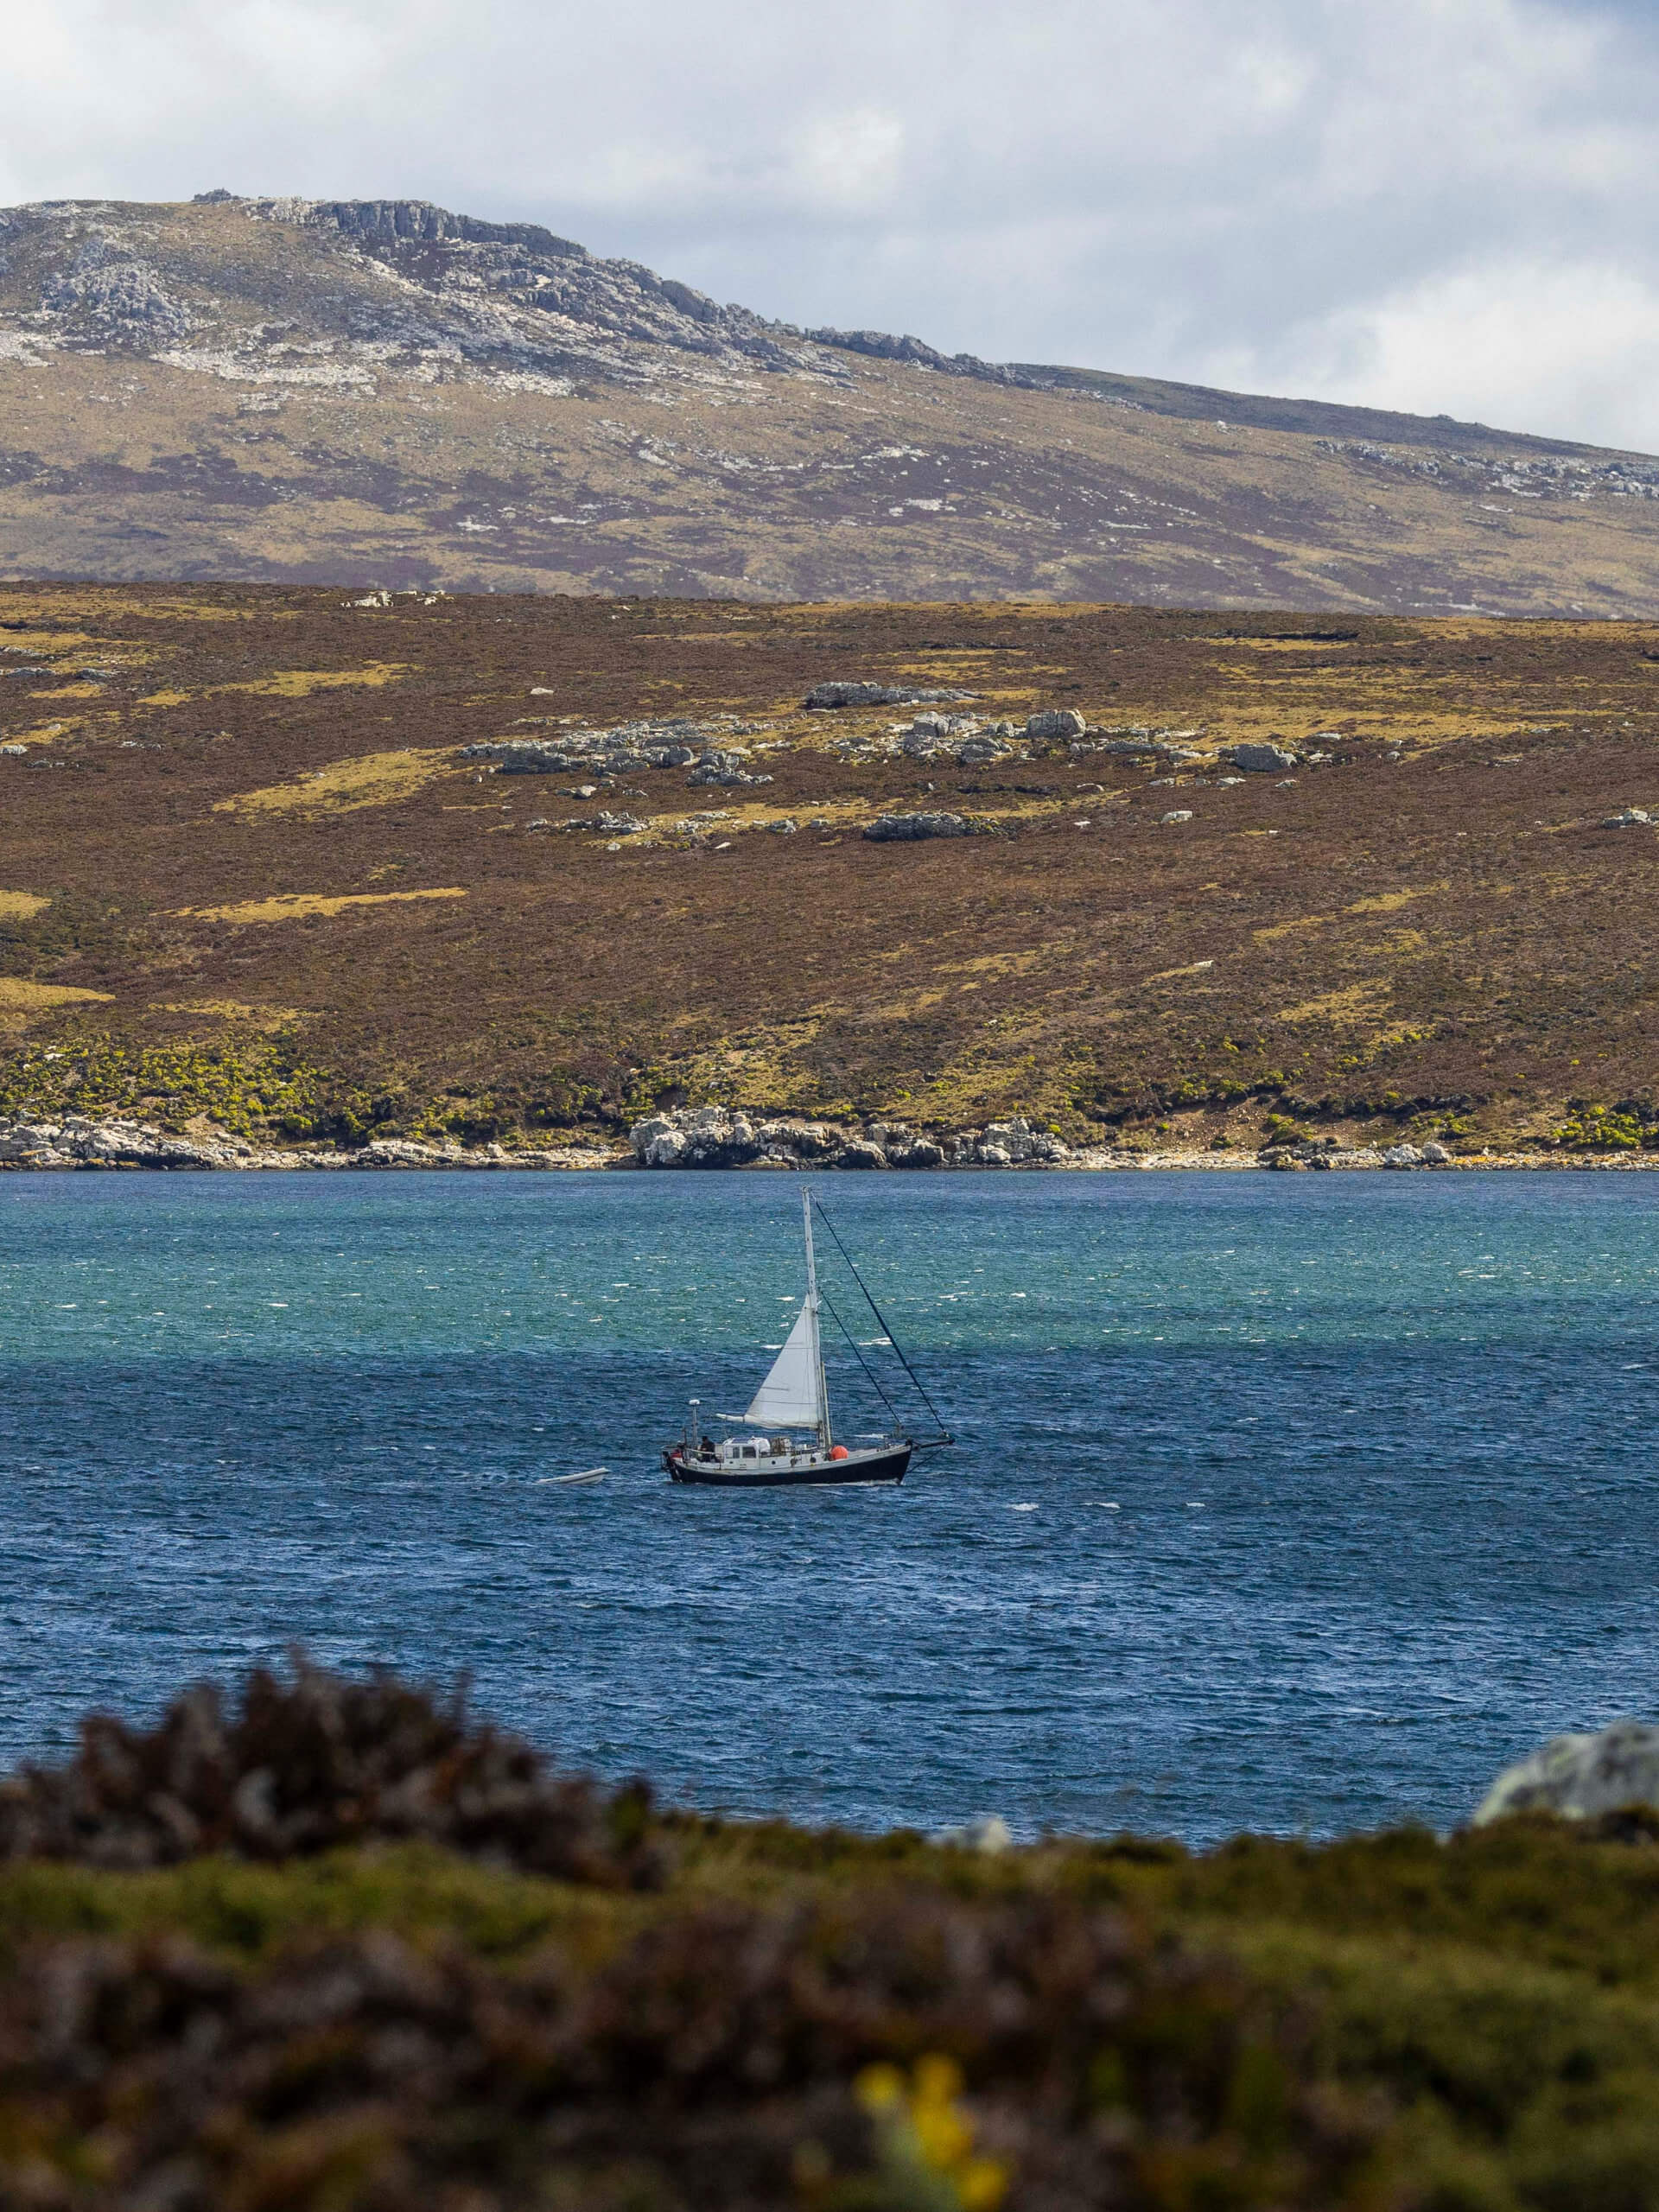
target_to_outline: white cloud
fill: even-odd
[[[1525,425],[1543,434],[1659,450],[1659,287],[1617,267],[1591,264],[1551,264],[1518,258],[1435,277],[1376,305],[1354,309],[1304,333],[1294,353],[1281,348],[1272,367],[1281,389],[1294,359],[1297,392],[1308,397],[1346,397],[1359,388],[1370,404],[1415,412],[1440,412]],[[1237,357],[1222,367],[1230,383],[1260,378],[1262,359]]]
[[[901,118],[867,105],[807,121],[802,129],[789,166],[805,203],[819,210],[849,211],[880,208],[891,202],[901,177],[906,134]]]
[[[1627,0],[634,0],[625,12],[575,0],[8,0],[8,124],[0,170],[5,196],[181,197],[201,188],[428,197],[476,213],[538,219],[603,251],[628,253],[706,289],[798,321],[909,328],[944,346],[1471,413],[1517,426],[1656,444],[1649,303],[1659,294],[1659,24]]]

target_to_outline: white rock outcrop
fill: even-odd
[[[1625,1718],[1595,1733],[1557,1735],[1527,1758],[1500,1772],[1473,1816],[1473,1826],[1484,1826],[1509,1814],[1548,1809],[1569,1819],[1586,1819],[1638,1804],[1659,1808],[1659,1727]]]
[[[1086,718],[1076,709],[1049,709],[1038,711],[1027,718],[1024,734],[1029,739],[1041,741],[1066,741],[1084,737],[1088,727]]]

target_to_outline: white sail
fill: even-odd
[[[765,1427],[819,1427],[824,1420],[816,1300],[809,1296],[773,1365],[747,1410],[745,1419]]]

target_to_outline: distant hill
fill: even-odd
[[[211,194],[188,205],[61,201],[0,212],[0,575],[15,578],[229,580],[785,599],[1051,599],[1192,606],[1647,616],[1659,606],[1659,461],[1452,422],[1228,393],[1101,372],[944,356],[913,338],[785,326],[526,224],[493,224],[410,200],[324,202]]]

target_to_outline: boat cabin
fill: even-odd
[[[787,1435],[750,1435],[725,1437],[714,1446],[714,1459],[723,1465],[747,1462],[789,1460],[810,1454],[811,1446],[798,1444]],[[710,1455],[702,1451],[696,1456],[704,1459]]]

